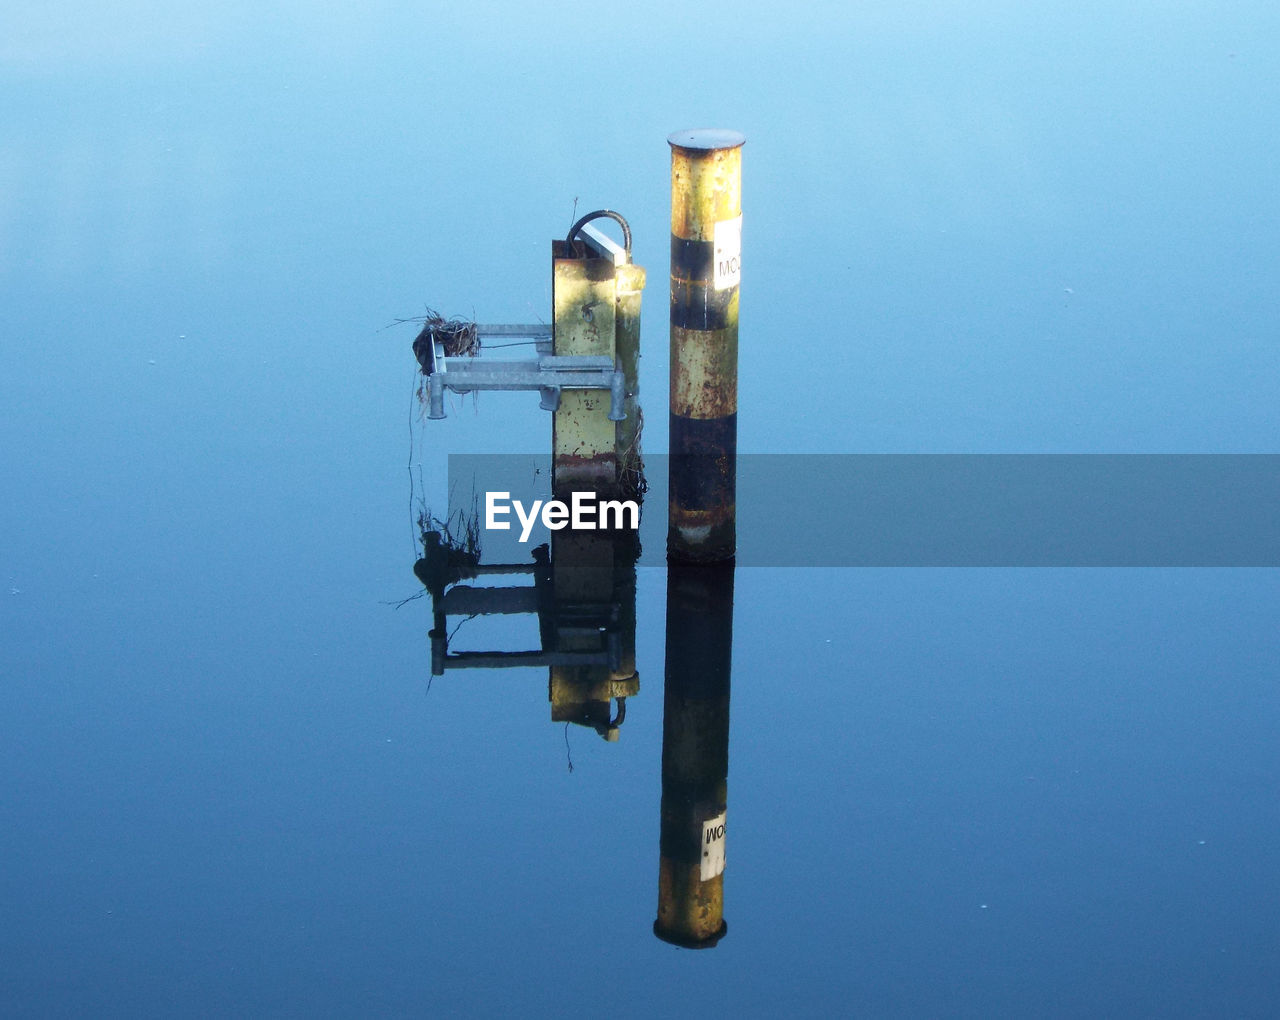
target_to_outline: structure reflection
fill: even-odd
[[[591,492],[599,499],[643,499],[645,485],[640,445],[642,417],[638,396],[639,312],[645,272],[630,261],[630,230],[619,215],[603,209],[576,222],[565,240],[552,242],[553,325],[549,337],[533,326],[476,326],[429,318],[414,344],[430,418],[444,417],[444,391],[539,389],[542,408],[552,411],[552,496],[567,505],[575,493]],[[617,740],[626,717],[626,701],[640,692],[636,660],[636,563],[641,549],[637,530],[555,530],[525,563],[481,563],[478,523],[451,514],[451,527],[433,521],[422,529],[423,553],[413,568],[432,599],[431,675],[467,668],[546,667],[552,720],[591,727],[608,741]],[[734,566],[729,563],[668,566],[666,657],[661,777],[659,892],[654,933],[665,942],[688,948],[714,947],[725,934],[724,885]],[[451,619],[493,615],[536,614],[539,647],[522,650],[451,650]],[[528,335],[537,348],[537,361],[511,362],[483,358],[474,339]],[[614,218],[625,232],[621,247],[594,229],[589,220]],[[486,583],[495,576],[524,583]]]
[[[625,718],[625,699],[640,692],[635,653],[636,610],[635,603],[638,542],[634,531],[554,532],[550,547],[542,545],[533,550],[530,563],[483,564],[475,546],[460,542],[438,523],[423,530],[423,554],[413,570],[432,598],[431,665],[433,678],[460,668],[547,667],[552,722],[569,722],[593,728],[606,740],[616,741]],[[520,651],[450,650],[451,618],[532,613],[538,620],[539,648]],[[469,582],[496,576],[527,578],[530,583],[479,586]]]
[[[599,500],[633,499],[638,507],[644,491],[638,375],[641,297],[646,272],[631,261],[631,231],[624,217],[611,210],[597,210],[576,220],[565,238],[551,243],[552,327],[481,325],[429,315],[412,347],[425,380],[422,391],[429,419],[445,417],[444,391],[538,391],[542,410],[551,411],[552,495],[566,504],[587,493]],[[531,563],[481,564],[478,521],[450,514],[461,535],[451,535],[447,524],[423,527],[423,555],[414,570],[432,596],[434,624],[431,633],[433,677],[456,668],[547,667],[552,720],[588,725],[608,740],[616,740],[625,718],[626,699],[639,693],[635,663],[635,566],[639,553],[638,531],[617,525],[614,530],[552,531],[550,543],[534,550]],[[450,651],[449,617],[536,613],[540,647],[521,651]],[[513,336],[535,346],[535,359],[519,361],[488,357],[480,341],[500,337],[502,350]],[[486,587],[467,583],[494,574],[530,577],[532,584]],[[621,245],[592,225],[599,220],[613,220],[623,233]]]
[[[626,699],[640,692],[636,659],[636,562],[640,548],[634,532],[555,533],[550,544],[536,547],[528,564],[483,564],[477,552],[438,527],[424,531],[424,553],[413,569],[432,597],[431,662],[434,677],[461,668],[547,667],[551,720],[589,726],[607,740],[617,740],[626,716]],[[668,567],[657,915],[652,929],[661,940],[686,948],[712,948],[725,935],[724,900],[730,688],[732,661],[734,564],[674,565]],[[537,614],[539,648],[520,651],[450,650],[450,618],[517,613]],[[531,583],[478,587],[469,582],[493,576],[528,578]]]
[[[723,888],[725,861],[730,687],[733,616],[734,563],[689,566],[672,563],[668,571],[663,735],[659,891],[654,933],[665,941],[688,948],[711,948],[725,935]]]

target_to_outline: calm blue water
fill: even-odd
[[[636,608],[639,682],[617,744],[550,720],[545,670],[450,672],[430,683],[429,606],[416,579],[411,476],[443,488],[448,452],[544,452],[549,424],[531,396],[489,395],[424,424],[413,401],[412,327],[382,328],[431,307],[484,321],[536,321],[549,315],[548,244],[584,210],[609,205],[627,214],[648,273],[642,386],[648,450],[665,451],[669,131],[703,123],[745,132],[740,448],[753,453],[1278,453],[1280,201],[1276,188],[1279,18],[1271,5],[890,5],[740,6],[714,31],[712,5],[540,10],[486,2],[433,11],[389,3],[346,13],[243,4],[190,13],[137,2],[108,14],[71,1],[2,14],[0,21],[0,753],[0,1012],[17,1016],[842,1013],[871,1016],[1273,1016],[1280,1009],[1277,757],[1280,581],[1273,570],[740,569],[736,575],[724,939],[712,952],[684,952],[655,940],[666,572],[640,568]]]

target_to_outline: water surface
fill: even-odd
[[[725,914],[731,931],[711,952],[683,951],[656,940],[666,572],[642,565],[636,591],[638,691],[616,743],[550,719],[545,670],[452,672],[430,682],[429,609],[415,578],[414,490],[445,486],[448,453],[544,452],[548,421],[531,396],[488,395],[425,424],[413,399],[412,329],[382,327],[430,308],[491,322],[549,316],[548,243],[589,207],[622,209],[649,274],[643,337],[647,449],[665,450],[668,132],[705,123],[745,132],[740,448],[747,453],[1277,453],[1277,252],[1275,11],[1260,3],[1116,12],[1102,5],[820,5],[796,14],[749,5],[690,46],[681,37],[721,13],[709,7],[511,9],[495,3],[429,12],[387,3],[355,15],[241,5],[188,15],[137,2],[109,18],[71,0],[6,13],[0,64],[0,461],[8,498],[0,503],[0,992],[8,1015],[666,1013],[852,1012],[861,1015],[1274,1015],[1277,899],[1277,578],[1271,569],[739,568],[735,581]]]

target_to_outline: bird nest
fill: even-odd
[[[413,349],[425,371],[427,360],[424,356],[428,348],[439,341],[445,357],[474,357],[480,353],[481,343],[477,327],[474,322],[458,319],[447,319],[429,308],[423,320],[423,328],[413,342]]]

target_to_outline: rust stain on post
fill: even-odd
[[[711,419],[723,418],[737,413],[737,380],[738,338],[736,330],[719,330],[703,331],[672,327],[671,413],[684,418]]]
[[[668,557],[675,562],[718,562],[732,559],[736,551],[736,431],[739,294],[742,252],[741,149],[745,139],[735,131],[699,130],[675,132],[668,138],[672,152],[670,475]]]
[[[672,235],[691,240],[711,240],[714,223],[732,219],[741,213],[741,141],[735,147],[715,149],[686,148],[678,141],[672,141]],[[676,134],[694,135],[703,132],[683,132]]]
[[[561,240],[553,242],[554,354],[615,357],[615,311],[616,295],[615,268],[610,260],[584,257]],[[560,408],[553,416],[553,464],[557,489],[583,489],[603,494],[611,492],[617,476],[616,424],[608,419],[610,398],[607,391],[566,389],[561,392]]]
[[[617,267],[616,283],[617,299],[615,323],[617,363],[624,376],[624,420],[616,423],[615,436],[620,487],[626,498],[641,498],[643,490],[643,459],[640,445],[641,419],[639,397],[640,325],[641,298],[646,279],[645,269],[633,264]]]

